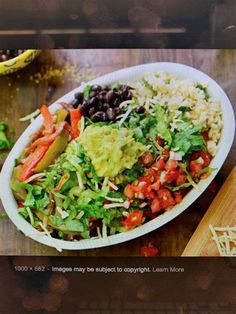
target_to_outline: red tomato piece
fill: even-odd
[[[144,153],[141,157],[141,163],[145,166],[150,166],[154,161],[154,157],[152,153],[148,152]]]
[[[152,183],[150,179],[151,179],[149,175],[146,175],[141,177],[137,180],[140,182],[142,182],[146,184],[147,185],[151,185]]]
[[[206,167],[210,164],[211,158],[210,154],[204,151],[200,151],[200,157],[203,159],[204,163],[204,164],[202,165],[204,169]]]
[[[152,245],[148,245],[150,246],[142,246],[140,249],[140,255],[144,257],[152,257],[156,256],[159,252],[158,248]]]
[[[166,164],[163,158],[160,158],[154,165],[153,163],[152,169],[157,170],[155,171],[160,171],[165,169]]]
[[[171,192],[167,189],[166,188],[162,188],[157,192],[157,196],[160,202],[162,208],[166,210],[170,209],[171,208],[175,205],[175,201],[173,197],[172,196]]]
[[[181,191],[176,191],[175,193],[174,191],[174,196],[176,204],[180,203],[182,201],[183,197]]]
[[[157,172],[152,168],[147,168],[149,169],[145,169],[145,170],[149,177],[151,182],[153,182],[159,179],[159,176]]]
[[[195,160],[190,162],[190,166],[191,174],[194,175],[201,171],[203,167],[204,166]]]
[[[133,198],[135,193],[134,186],[131,184],[129,184],[125,187],[124,192],[125,196],[129,199],[132,199]]]
[[[162,153],[163,157],[168,158],[170,154],[169,150],[165,149],[164,149]]]
[[[160,211],[161,209],[161,204],[158,198],[156,198],[152,201],[151,205],[151,209],[152,213],[156,213]]]
[[[133,210],[126,219],[121,222],[121,223],[126,229],[130,229],[136,226],[141,224],[143,221],[143,210]]]
[[[177,161],[173,159],[169,159],[166,164],[165,169],[168,170],[175,170],[178,166]]]
[[[176,170],[168,170],[165,174],[163,178],[163,179],[166,183],[170,183],[176,180],[178,176],[178,171]]]
[[[182,170],[183,169],[179,169],[178,171],[178,175],[176,179],[176,185],[181,185],[185,183],[186,183],[187,180],[186,176]]]
[[[149,190],[153,190],[158,191],[159,190],[161,186],[161,182],[159,181],[154,182],[151,186],[150,184]]]
[[[155,198],[155,194],[152,190],[151,192],[150,186],[152,185],[145,185],[147,184],[141,185],[140,182],[137,188],[138,189],[137,193],[138,191],[138,198],[144,199],[143,198],[153,199]]]

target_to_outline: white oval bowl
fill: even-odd
[[[3,205],[9,217],[19,230],[20,230],[27,236],[38,242],[57,249],[76,250],[88,249],[102,247],[116,244],[130,240],[152,231],[162,226],[175,218],[191,205],[206,189],[222,166],[230,150],[234,138],[235,126],[235,120],[232,106],[227,96],[220,86],[215,81],[205,74],[191,67],[181,64],[164,62],[139,65],[124,69],[105,75],[86,83],[86,85],[97,84],[112,84],[116,82],[134,82],[140,79],[144,74],[153,73],[164,70],[184,78],[189,78],[200,83],[207,83],[209,86],[209,91],[212,96],[221,101],[223,117],[223,128],[218,151],[211,163],[211,167],[218,168],[206,179],[200,181],[198,185],[199,191],[193,189],[186,195],[181,203],[175,206],[170,210],[150,221],[132,230],[114,235],[110,236],[106,239],[95,238],[72,242],[53,238],[41,233],[34,228],[23,218],[18,214],[17,205],[10,187],[10,183],[13,167],[14,169],[14,161],[20,154],[29,141],[29,136],[34,132],[39,129],[43,122],[42,116],[37,117],[23,133],[18,140],[9,154],[3,166],[0,178],[0,194]],[[80,86],[59,99],[59,100],[50,106],[50,110],[53,114],[60,106],[58,103],[63,101],[68,102],[72,101],[75,92],[82,91],[84,86]]]

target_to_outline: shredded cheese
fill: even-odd
[[[127,209],[129,208],[130,204],[130,202],[128,201],[126,201],[122,203],[115,203],[105,204],[104,207],[106,209],[114,208],[119,207],[123,207]]]
[[[84,186],[81,175],[78,171],[76,174],[77,174],[78,184],[81,190],[85,189],[84,188]]]
[[[134,108],[130,107],[125,114],[122,119],[118,122],[120,128],[122,125],[128,117],[131,112],[133,109]]]
[[[97,229],[98,238],[100,238],[101,240],[102,236],[100,230],[100,228],[99,227],[95,228]]]
[[[75,217],[79,220],[83,217],[84,213],[84,211],[82,211]]]
[[[236,226],[234,227],[228,227],[230,226],[222,227],[214,227],[211,225],[209,225],[212,234],[212,238],[215,242],[220,255],[221,256],[236,256]]]
[[[35,179],[40,178],[45,176],[45,173],[41,172],[42,173],[38,173],[33,175],[23,182],[28,183],[35,180]]]
[[[117,191],[119,189],[118,186],[117,186],[113,183],[110,181],[108,181],[108,185],[114,190]]]
[[[29,121],[27,120],[31,120],[40,114],[40,110],[38,109],[33,112],[19,119],[19,121],[24,122]]]
[[[109,201],[122,203],[125,201],[121,198],[114,198],[106,196],[105,199],[109,200]]]
[[[56,208],[56,209],[59,214],[60,214],[62,219],[64,219],[68,217],[69,215],[67,212],[62,210],[62,207],[61,209],[58,205]]]
[[[107,227],[103,222],[102,231],[102,238],[107,241],[108,240],[107,231]]]
[[[34,225],[34,218],[31,210],[30,207],[27,206],[26,209],[29,216],[31,225]]]

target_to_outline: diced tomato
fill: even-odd
[[[149,169],[145,169],[145,170],[149,177],[151,182],[153,182],[159,179],[159,176],[157,172],[152,168],[147,168]]]
[[[178,171],[176,170],[168,170],[165,174],[163,178],[163,179],[166,183],[170,183],[176,180],[178,176]]]
[[[142,199],[143,198],[147,198],[151,200],[155,198],[155,194],[150,188],[151,185],[148,185],[143,182],[145,184],[141,184],[142,182],[138,184],[137,189],[138,194],[137,197]]]
[[[130,229],[136,226],[141,224],[143,221],[143,210],[133,210],[126,219],[121,222],[121,223],[126,229]]]
[[[183,169],[179,169],[178,172],[178,174],[176,180],[176,185],[180,185],[184,184],[187,180],[186,176],[182,170]]]
[[[80,121],[81,117],[81,112],[79,108],[75,109],[70,110],[71,129],[71,135],[73,139],[79,136],[80,132],[78,126],[78,122]]]
[[[169,150],[165,149],[164,149],[162,153],[163,157],[168,158],[170,154]]]
[[[145,211],[147,210],[145,210],[144,214],[145,216],[151,218],[149,219],[154,219],[157,215],[157,213],[152,213],[152,211],[150,210]]]
[[[204,151],[200,151],[200,157],[203,159],[204,163],[204,164],[202,165],[204,169],[206,167],[210,164],[211,158],[210,154]]]
[[[46,105],[42,105],[40,109],[42,115],[44,119],[44,127],[46,129],[42,132],[45,134],[52,134],[54,130],[53,122],[53,118],[47,106]]]
[[[24,206],[25,205],[21,202],[18,202],[17,205],[18,208],[23,208]]]
[[[140,182],[143,182],[147,185],[151,185],[152,183],[153,180],[154,182],[154,178],[151,182],[151,179],[149,175],[146,175],[141,177],[137,180]]]
[[[168,189],[164,188],[162,188],[157,192],[157,196],[160,202],[162,208],[167,210],[171,208],[175,205],[175,201],[171,194],[171,193]]]
[[[175,193],[174,191],[174,196],[176,204],[180,203],[182,201],[183,197],[181,191],[176,191]]]
[[[150,166],[154,161],[154,157],[152,153],[148,152],[144,153],[141,157],[141,163],[145,166]]]
[[[22,182],[23,182],[33,174],[33,171],[36,166],[43,157],[47,151],[50,145],[40,145],[42,146],[38,146],[27,158],[25,162],[22,166],[19,171],[19,181]]]
[[[154,165],[153,163],[152,169],[159,171],[164,170],[165,168],[166,163],[165,162],[163,158],[160,158]]]
[[[125,196],[129,199],[132,199],[134,197],[135,191],[134,186],[133,184],[129,184],[125,187],[124,192]]]
[[[191,161],[190,164],[191,175],[193,176],[202,170],[203,167],[202,164],[201,164],[195,160],[193,161]]]
[[[175,170],[178,166],[177,161],[173,159],[169,159],[166,164],[165,169],[168,170]]]
[[[151,205],[151,209],[152,213],[156,213],[160,211],[161,209],[161,204],[159,200],[160,199],[155,198],[152,202]]]
[[[140,249],[140,255],[144,257],[152,257],[156,256],[159,252],[158,248],[152,245],[148,245],[150,246],[142,246]]]
[[[159,191],[157,190],[159,190],[161,186],[161,182],[159,180],[150,185],[148,189],[151,190]]]

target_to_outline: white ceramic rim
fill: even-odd
[[[5,210],[9,217],[19,230],[21,230],[25,235],[38,242],[54,248],[60,251],[63,249],[70,250],[79,250],[97,248],[122,243],[148,233],[164,225],[179,215],[193,203],[205,190],[217,174],[224,162],[229,152],[234,139],[235,127],[235,119],[232,106],[227,96],[220,86],[211,78],[202,72],[196,69],[186,65],[168,62],[159,62],[140,65],[123,69],[100,77],[85,84],[111,84],[117,82],[121,82],[125,83],[137,81],[143,75],[149,73],[153,73],[164,70],[179,76],[189,78],[200,83],[208,83],[210,94],[221,101],[224,125],[218,151],[211,163],[211,167],[218,168],[205,180],[200,181],[198,185],[199,191],[192,189],[185,197],[182,202],[170,210],[150,221],[132,230],[114,235],[110,236],[106,239],[95,238],[91,239],[72,242],[58,239],[55,239],[41,233],[35,229],[23,218],[17,213],[17,205],[10,187],[10,179],[14,165],[14,161],[20,154],[29,141],[29,136],[39,128],[43,121],[41,116],[37,117],[29,127],[25,130],[16,143],[4,163],[0,177],[0,196]],[[59,102],[63,101],[68,102],[72,101],[74,93],[83,90],[84,85],[73,90],[61,98],[49,107],[52,114],[60,107]]]

